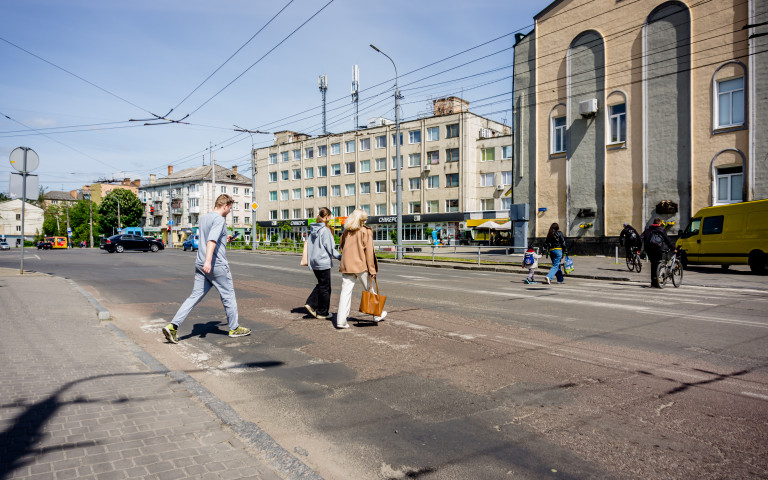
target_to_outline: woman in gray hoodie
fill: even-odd
[[[306,301],[305,307],[310,314],[317,318],[327,319],[331,317],[329,310],[331,291],[331,271],[333,258],[341,259],[341,255],[335,249],[335,242],[332,228],[327,224],[332,218],[332,212],[325,206],[319,209],[316,223],[311,224],[307,247],[308,251],[307,259],[309,267],[313,272],[318,282]]]

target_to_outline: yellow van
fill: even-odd
[[[764,273],[768,262],[768,200],[755,201],[701,208],[684,231],[680,231],[676,246],[683,251],[682,258],[683,266],[692,265],[720,265],[726,268],[731,265],[748,264],[754,273]]]

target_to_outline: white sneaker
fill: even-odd
[[[380,316],[374,316],[374,321],[377,322],[383,321],[387,315],[387,311],[382,311],[382,315]]]
[[[317,313],[316,312],[309,304],[305,304],[304,306],[305,308],[309,313],[311,315],[316,318],[318,317]]]
[[[551,283],[551,282],[549,278],[550,277],[545,277],[546,282],[549,286]]]
[[[344,323],[346,324],[336,325],[336,328],[341,329],[348,329],[350,327],[348,323]]]

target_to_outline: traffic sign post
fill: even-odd
[[[11,152],[9,159],[12,167],[22,174],[22,202],[21,225],[21,243],[20,266],[20,274],[23,275],[24,249],[24,237],[26,193],[26,184],[27,176],[39,166],[39,157],[35,151],[28,147],[18,147]]]

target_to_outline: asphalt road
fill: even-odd
[[[519,275],[449,270],[382,264],[379,283],[387,299],[388,319],[377,325],[359,314],[349,330],[336,331],[330,322],[308,317],[302,306],[315,278],[295,257],[230,252],[242,324],[255,331],[249,338],[228,339],[224,312],[214,290],[196,309],[179,331],[180,345],[167,345],[160,331],[192,289],[193,253],[177,251],[113,254],[78,249],[66,251],[28,251],[24,268],[72,278],[113,312],[116,324],[141,346],[172,369],[187,372],[327,479],[418,478],[422,479],[665,478],[768,478],[768,297],[763,289],[686,286],[661,292],[634,283],[570,279],[564,286],[524,286]],[[18,255],[1,255],[0,266],[18,268]],[[334,273],[333,312],[341,279]]]

